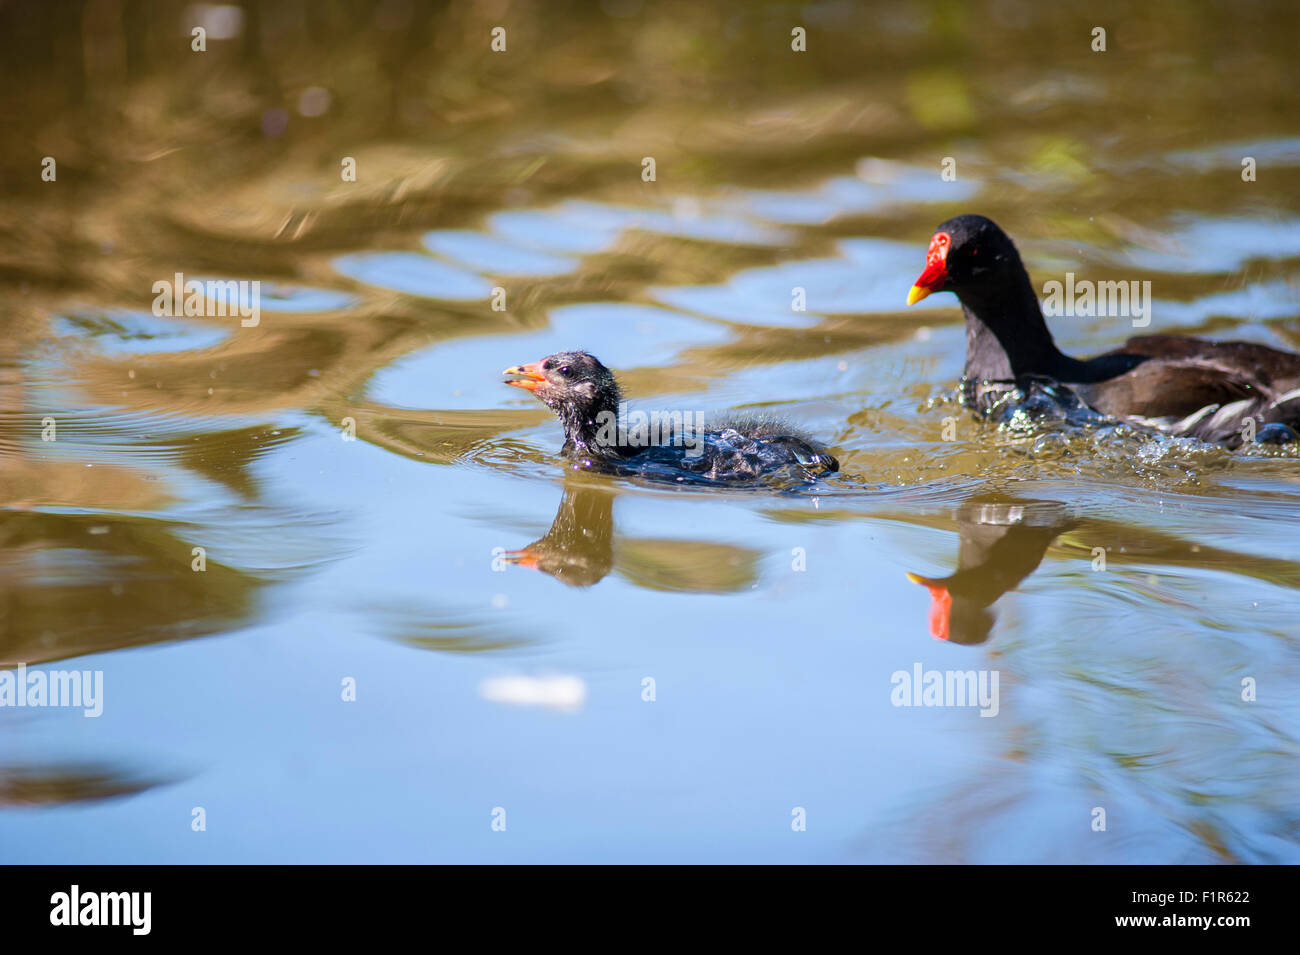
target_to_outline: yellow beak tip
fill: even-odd
[[[911,306],[925,298],[931,294],[930,290],[918,285],[914,285],[909,292],[907,299],[907,305]]]

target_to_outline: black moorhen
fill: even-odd
[[[941,224],[930,242],[925,268],[908,295],[909,306],[935,292],[952,291],[960,300],[966,319],[967,355],[962,385],[965,404],[983,412],[1014,387],[1025,391],[1041,378],[1068,386],[1083,403],[1098,412],[1174,435],[1195,437],[1234,448],[1242,444],[1252,418],[1257,442],[1282,443],[1300,439],[1300,355],[1252,343],[1236,341],[1218,342],[1176,335],[1149,335],[1130,338],[1123,347],[1085,361],[1069,357],[1056,348],[1027,273],[1012,240],[990,218],[963,214]]]
[[[776,419],[760,418],[715,422],[709,432],[697,431],[677,421],[654,427],[626,426],[628,416],[620,417],[621,392],[612,372],[586,351],[560,352],[534,363],[507,368],[504,373],[512,378],[504,383],[529,391],[558,415],[566,436],[561,452],[577,460],[579,467],[678,483],[739,485],[772,483],[780,480],[811,482],[822,474],[838,471],[838,462],[821,443]]]

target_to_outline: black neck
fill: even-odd
[[[616,423],[620,397],[616,392],[600,394],[590,404],[567,401],[557,404],[553,409],[559,418],[565,433],[564,453],[578,455],[615,456],[620,452],[618,448],[600,440],[602,434],[607,435],[611,434],[611,426],[605,424],[606,420]]]
[[[967,339],[966,378],[973,380],[1013,380],[1025,375],[1044,375],[1069,380],[1077,375],[1082,364],[1060,352],[1055,345],[1024,266],[1017,262],[1001,280],[957,292],[966,318]]]

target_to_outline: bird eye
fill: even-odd
[[[559,370],[560,374],[567,376],[570,374],[570,366],[566,365],[561,366]]]

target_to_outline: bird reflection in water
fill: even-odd
[[[929,620],[931,636],[957,644],[979,644],[987,641],[996,618],[991,605],[1034,572],[1054,542],[1060,556],[1092,563],[1098,547],[1103,547],[1107,562],[1117,565],[1140,564],[1146,567],[1205,569],[1259,579],[1290,590],[1300,589],[1300,562],[1256,556],[1188,540],[1156,529],[1078,515],[1061,502],[991,496],[970,499],[956,511],[959,538],[958,567],[952,575],[936,579],[908,573],[909,579],[928,588],[932,598]]]
[[[989,607],[1037,568],[1054,538],[1077,524],[1061,502],[1005,499],[971,499],[957,510],[959,536],[958,569],[946,578],[928,578],[908,573],[908,579],[928,588],[932,601],[929,619],[931,636],[958,644],[977,644],[986,642],[996,617]]]
[[[545,535],[520,550],[507,552],[502,556],[512,564],[539,570],[574,588],[592,586],[614,571],[632,586],[663,592],[696,593],[740,593],[752,589],[758,577],[761,553],[751,548],[726,542],[695,538],[630,536],[614,533],[613,504],[617,490],[581,484],[581,477],[568,484],[551,527]]]
[[[508,552],[503,556],[512,563],[539,570],[570,586],[579,587],[591,586],[604,578],[613,567],[613,491],[589,487],[569,486],[565,491],[551,527],[545,535],[522,549]]]

